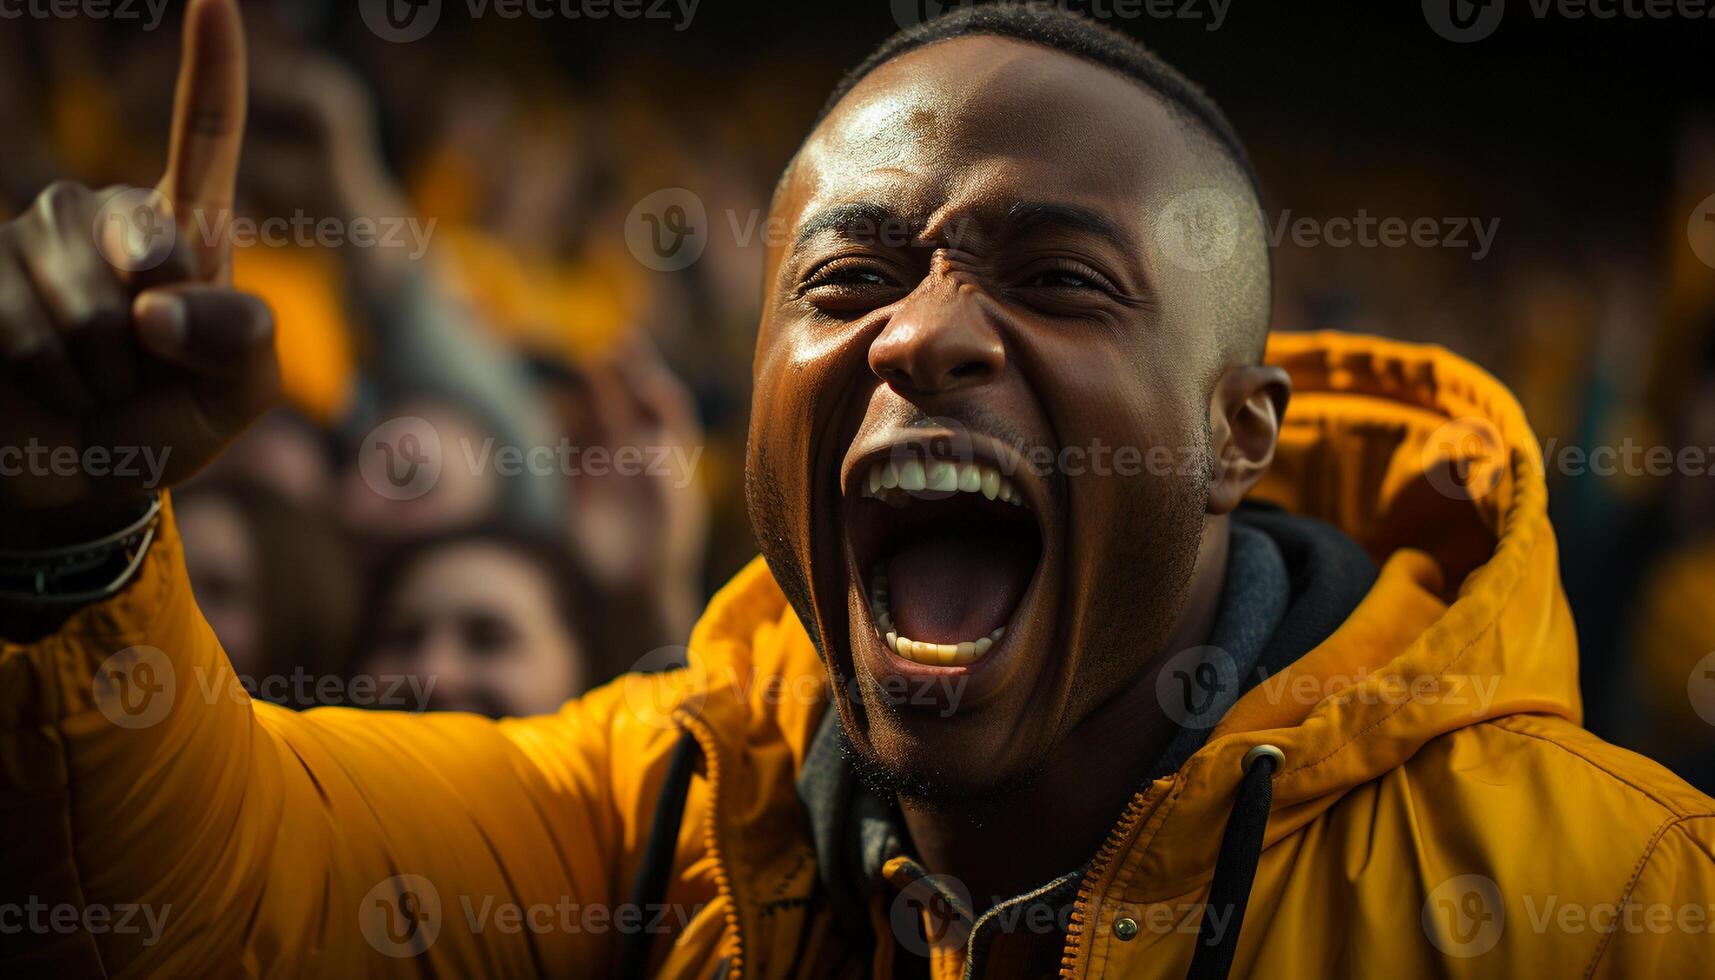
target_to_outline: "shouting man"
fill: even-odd
[[[100,975],[1153,976],[1688,976],[1709,968],[1715,806],[1657,766],[1581,731],[1573,625],[1559,584],[1537,443],[1512,397],[1485,373],[1437,349],[1332,334],[1269,337],[1270,265],[1250,163],[1218,108],[1135,42],[1065,12],[1008,5],[963,10],[895,36],[842,83],[779,183],[772,216],[791,232],[769,251],[747,468],[749,509],[764,554],[714,598],[691,638],[688,667],[624,679],[546,717],[500,721],[327,709],[298,714],[246,699],[191,599],[169,503],[144,481],[86,464],[132,446],[156,454],[168,486],[196,471],[267,404],[276,378],[268,311],[229,286],[225,243],[196,237],[230,207],[245,109],[242,35],[230,0],[191,3],[171,156],[158,195],[57,185],[0,233],[0,446],[61,448],[85,466],[23,468],[0,484],[4,855],[0,909],[77,927],[6,929],[5,971]],[[109,240],[100,214],[115,203],[181,233],[145,264]],[[140,907],[153,930],[119,929],[120,912]]]

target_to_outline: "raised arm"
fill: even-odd
[[[235,973],[513,975],[569,963],[601,970],[609,937],[575,930],[504,927],[506,910],[608,903],[633,870],[625,816],[652,802],[672,732],[633,738],[630,772],[609,771],[614,731],[636,729],[613,694],[525,723],[336,709],[299,714],[249,701],[192,599],[165,489],[195,472],[272,401],[277,380],[269,312],[258,300],[231,289],[226,234],[244,120],[245,66],[241,27],[232,0],[195,0],[189,5],[169,165],[155,190],[53,185],[28,212],[0,231],[0,629],[0,975],[231,975]]]

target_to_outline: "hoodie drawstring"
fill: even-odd
[[[657,799],[650,835],[635,876],[631,904],[645,913],[662,905],[669,886],[679,831],[686,805],[689,789],[700,753],[700,746],[692,733],[688,729],[682,733],[671,754],[661,794]],[[644,977],[653,944],[654,929],[638,929],[626,934],[622,942],[617,976],[628,979]]]
[[[1284,765],[1284,753],[1274,745],[1255,745],[1244,757],[1244,772],[1223,835],[1188,977],[1192,980],[1224,980],[1228,976],[1260,857],[1266,826],[1272,803],[1272,777]],[[670,758],[662,794],[658,799],[651,834],[636,875],[632,899],[637,906],[646,909],[660,902],[667,891],[678,831],[700,748],[689,731],[683,733]],[[620,954],[619,977],[642,977],[646,968],[654,936],[647,930],[639,930],[624,940]],[[1216,909],[1229,910],[1226,922],[1216,916]]]
[[[1272,777],[1284,764],[1284,753],[1276,746],[1264,744],[1253,747],[1244,757],[1244,772],[1223,835],[1187,980],[1226,980],[1233,960],[1248,901],[1259,862],[1272,801]],[[1217,916],[1217,910],[1225,910],[1226,920]]]

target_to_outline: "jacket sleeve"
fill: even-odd
[[[566,963],[598,972],[611,954],[611,929],[590,928],[590,917],[623,900],[639,847],[635,814],[654,799],[674,733],[669,725],[629,709],[617,684],[542,718],[497,722],[470,716],[328,708],[299,713],[250,700],[194,604],[170,512],[137,578],[116,598],[81,610],[55,634],[31,645],[0,645],[0,955],[0,975],[519,975]],[[629,745],[625,765],[613,765],[613,740]]]

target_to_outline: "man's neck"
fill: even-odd
[[[1040,775],[1019,791],[1002,799],[964,807],[926,807],[901,799],[901,810],[916,852],[929,871],[954,876],[968,888],[978,914],[997,901],[1018,895],[1079,867],[1094,855],[1152,766],[1175,735],[1177,727],[1161,710],[1154,687],[1164,657],[1158,657],[1124,692],[1090,714],[1050,754]],[[1164,649],[1164,655],[1206,643],[1219,612],[1227,566],[1229,525],[1226,517],[1215,517],[1206,524],[1186,603]]]

